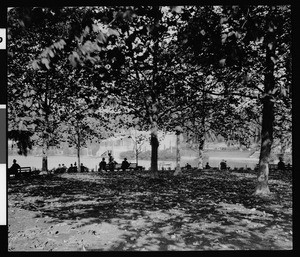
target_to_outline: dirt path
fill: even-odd
[[[84,174],[65,174],[49,178],[39,177],[29,180],[9,181],[8,199],[9,251],[104,251],[133,250],[145,251],[168,250],[200,250],[261,249],[265,250],[276,249],[292,249],[292,217],[291,184],[274,178],[270,180],[270,187],[273,194],[267,199],[259,199],[250,195],[255,179],[252,174],[224,174],[216,173],[189,174],[180,178],[176,178],[166,175],[159,181],[153,181],[146,176],[129,174],[120,176],[118,173],[101,175],[92,173]]]

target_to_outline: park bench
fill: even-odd
[[[271,171],[272,170],[276,170],[277,168],[277,164],[269,164],[269,170]],[[256,164],[255,169],[256,170],[260,169],[259,168],[259,164]]]
[[[269,164],[269,169],[270,171],[275,170],[277,170],[277,164]],[[285,165],[285,169],[288,170],[292,170],[292,165]],[[259,164],[257,164],[255,168],[255,170],[258,170],[259,166]]]
[[[135,163],[130,163],[128,168],[125,170],[131,170],[129,171],[136,170],[143,170],[146,169],[142,166],[137,166],[137,164]],[[122,164],[120,163],[116,163],[114,169],[115,170],[119,171],[123,169],[121,169]],[[109,172],[109,164],[108,165],[107,163],[106,168]]]
[[[115,163],[115,170],[119,171],[120,169],[121,171],[121,164],[117,163],[116,165]]]
[[[19,174],[26,176],[29,176],[33,174],[32,169],[31,171],[31,167],[20,167],[18,170]]]
[[[145,167],[141,166],[138,166],[137,163],[130,163],[129,167],[127,168],[130,170],[138,170],[142,171],[145,170]]]
[[[18,170],[18,172],[17,176],[24,175],[25,176],[29,176],[33,174],[34,173],[31,169],[31,167],[20,167]],[[14,173],[9,173],[9,177],[10,175],[14,175],[16,176]]]
[[[171,163],[162,163],[161,165],[161,169],[164,170],[171,170]]]

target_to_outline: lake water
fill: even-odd
[[[8,166],[9,168],[12,164],[13,159],[16,159],[20,166],[27,166],[38,169],[42,168],[42,156],[29,156],[27,157],[23,156],[8,156]],[[235,167],[240,168],[251,168],[253,169],[258,162],[258,159],[252,158],[226,158],[227,166],[233,168]],[[77,162],[77,156],[48,156],[48,168],[50,169],[58,167],[58,164],[64,164],[68,167],[75,162]],[[98,157],[82,156],[81,161],[84,165],[90,169],[98,169],[99,163],[102,158]],[[193,157],[181,157],[181,167],[184,167],[188,162],[193,167],[197,167],[197,160]],[[161,169],[162,167],[174,169],[175,167],[175,161],[158,161],[158,168]],[[224,158],[220,157],[209,157],[209,163],[211,167],[218,167],[220,162]],[[139,165],[149,169],[151,164],[149,160],[139,160]],[[130,162],[135,162],[135,160],[127,160]],[[117,160],[119,163],[121,161]]]

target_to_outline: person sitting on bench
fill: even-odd
[[[102,170],[107,171],[106,162],[104,157],[103,157],[101,162],[99,163],[99,167],[98,171],[101,172]]]
[[[10,174],[14,174],[16,177],[18,174],[18,170],[20,169],[20,165],[18,164],[17,163],[16,159],[13,159],[13,163],[11,167],[8,169],[9,173]]]
[[[188,162],[185,167],[187,170],[192,168],[190,164]]]
[[[130,165],[127,160],[127,158],[124,158],[124,160],[121,165],[121,168],[124,172]]]
[[[223,161],[220,163],[220,170],[226,170],[227,168],[227,164],[225,160],[221,160]]]
[[[283,158],[281,157],[280,156],[279,161],[277,165],[277,169],[280,170],[284,171],[285,169],[285,163],[283,162]]]

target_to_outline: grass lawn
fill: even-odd
[[[121,250],[140,251],[177,250],[271,250],[292,249],[292,191],[291,174],[274,173],[270,175],[269,185],[272,194],[266,198],[257,197],[252,195],[256,182],[256,174],[213,171],[192,171],[178,177],[172,176],[172,172],[164,171],[158,179],[151,179],[149,174],[132,172],[120,173],[116,172],[103,174],[96,173],[64,174],[18,179],[10,179],[8,183],[8,251],[117,251]]]

